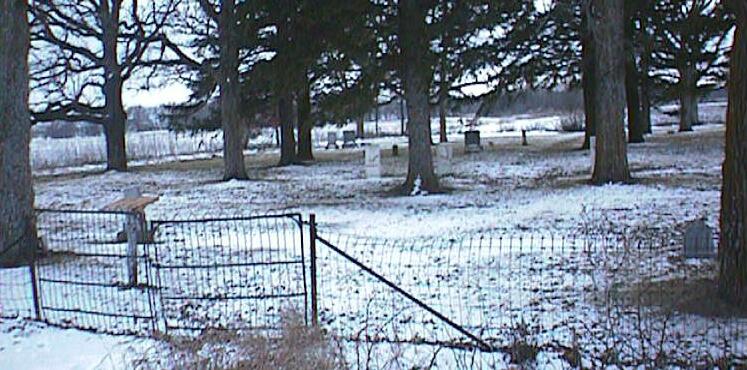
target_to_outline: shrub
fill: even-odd
[[[585,119],[584,115],[582,111],[573,111],[561,118],[560,123],[560,130],[564,132],[580,132],[584,131],[585,127]]]

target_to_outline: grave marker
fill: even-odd
[[[367,145],[364,150],[365,156],[365,173],[367,178],[377,178],[381,177],[382,170],[381,167],[381,148],[377,145]]]
[[[685,258],[715,258],[717,254],[713,239],[713,233],[710,227],[702,219],[691,222],[687,225],[684,237],[684,254]]]
[[[353,148],[357,146],[356,139],[356,135],[355,131],[349,130],[345,130],[347,131],[343,131],[343,143],[342,147],[345,148]]]
[[[337,133],[335,132],[328,132],[327,135],[327,144],[326,149],[337,149],[339,148],[337,144]]]
[[[476,130],[470,130],[464,132],[465,146],[465,152],[469,153],[478,152],[482,150],[480,139],[480,131]]]

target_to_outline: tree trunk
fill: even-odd
[[[302,86],[297,95],[297,104],[298,154],[298,159],[302,161],[310,161],[314,159],[312,151],[312,133],[313,123],[311,119],[311,103],[309,82],[306,73],[302,73]]]
[[[294,126],[292,110],[293,110],[293,102],[291,92],[285,87],[281,87],[278,99],[278,113],[280,122],[281,140],[281,156],[279,164],[280,166],[284,166],[294,164],[296,161],[296,144],[294,134]]]
[[[448,142],[447,133],[446,114],[447,116],[446,103],[446,98],[442,97],[439,102],[439,133],[440,143],[444,143]]]
[[[639,77],[640,89],[641,115],[641,123],[644,128],[644,134],[652,134],[651,117],[651,80],[649,74],[651,64],[652,52],[652,36],[648,33],[647,16],[645,13],[640,19],[641,25],[641,29],[645,30],[644,41],[644,49],[640,58],[640,73]]]
[[[624,128],[624,111],[625,103],[624,80],[624,58],[620,58],[624,53],[623,41],[624,37],[624,0],[599,0],[594,2],[594,29],[593,33],[594,47],[598,69],[597,77],[594,81],[596,93],[595,104],[597,117],[596,132],[596,147],[595,164],[592,182],[596,184],[603,184],[611,182],[625,182],[630,180],[630,175],[627,158],[627,152]]]
[[[119,8],[116,6],[111,9],[107,6],[102,6],[101,12],[106,13],[101,17],[102,21],[104,55],[104,74],[111,77],[106,78],[103,91],[104,95],[106,116],[104,126],[107,154],[107,170],[127,171],[127,161],[125,141],[126,121],[126,114],[123,107],[122,96],[123,83],[121,66],[119,65],[118,54]]]
[[[356,122],[356,137],[361,139],[365,138],[365,124],[364,126],[365,118],[365,114],[361,113],[358,118]]]
[[[406,127],[405,108],[405,104],[404,97],[400,97],[399,105],[400,115],[401,136],[405,136],[406,134]]]
[[[640,104],[638,76],[638,72],[636,67],[635,56],[632,49],[626,50],[625,73],[625,91],[627,106],[628,130],[628,141],[631,143],[640,143],[644,142],[644,136],[645,128],[642,121]]]
[[[447,50],[445,47],[441,55],[440,66],[441,77],[439,91],[439,136],[441,144],[448,142],[447,133],[446,117],[447,113],[446,104],[447,104],[449,95],[448,90],[449,86],[447,78],[447,62],[446,58]],[[448,37],[446,35],[444,39],[445,41]]]
[[[277,53],[276,77],[275,86],[277,98],[279,125],[280,123],[281,154],[279,166],[284,166],[296,163],[296,155],[297,151],[294,133],[293,100],[293,92],[297,77],[289,72],[293,67],[291,59],[291,36],[292,32],[289,18],[291,14],[284,14],[282,19],[278,22],[277,28],[278,38],[280,42]],[[291,8],[285,6],[285,11],[290,12]]]
[[[692,127],[698,122],[697,87],[696,87],[694,66],[687,65],[681,68],[680,73],[681,77],[680,84],[680,92],[679,131],[682,132],[692,131]]]
[[[719,257],[720,266],[719,273],[719,293],[727,300],[742,307],[747,306],[747,77],[744,66],[747,61],[747,39],[744,33],[747,29],[747,4],[743,1],[731,1],[730,5],[737,16],[737,28],[734,38],[731,59],[731,67],[728,84],[728,102],[726,128],[725,160],[723,166],[723,182],[721,203]]]
[[[31,127],[28,105],[29,87],[29,73],[27,57],[30,44],[26,2],[15,0],[0,0],[0,87],[0,164],[0,267],[13,267],[26,264],[34,257],[37,246],[37,242],[31,169],[29,158],[30,133]]]
[[[239,113],[240,100],[239,93],[239,46],[234,30],[236,21],[234,14],[235,4],[234,0],[228,0],[223,2],[220,13],[219,37],[220,49],[220,105],[224,144],[223,149],[224,172],[223,180],[236,179],[247,179],[243,152],[246,141],[246,131]]]
[[[595,94],[595,85],[594,85],[596,70],[596,64],[592,34],[593,30],[589,21],[591,13],[590,4],[590,0],[584,3],[584,9],[582,23],[583,34],[581,39],[582,45],[582,84],[584,105],[585,123],[585,137],[581,149],[587,151],[590,147],[590,138],[596,135],[595,128],[596,121],[595,102],[594,98]]]
[[[641,114],[641,110],[639,88],[639,74],[636,59],[636,55],[634,47],[634,14],[636,3],[627,1],[625,4],[625,16],[624,20],[625,36],[625,91],[627,107],[628,135],[628,143],[640,143],[644,142],[644,134],[645,130]]]
[[[407,104],[409,145],[408,172],[407,178],[402,188],[403,193],[410,194],[417,187],[421,190],[432,192],[440,192],[440,185],[434,170],[431,149],[431,138],[428,76],[426,74],[430,70],[425,63],[428,51],[428,42],[426,26],[426,11],[417,0],[400,0],[399,5],[399,26],[400,48],[403,57],[402,72],[405,96]]]
[[[641,77],[640,81],[641,119],[641,124],[644,130],[644,134],[652,134],[651,113],[651,106],[650,85],[650,81],[647,75],[648,67],[644,67],[642,64],[642,71],[644,71]]]

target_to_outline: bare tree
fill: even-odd
[[[86,1],[64,0],[31,0],[31,10],[33,15],[32,32],[32,90],[37,98],[31,100],[34,122],[62,120],[67,121],[82,121],[103,125],[106,140],[107,156],[107,169],[123,171],[127,169],[125,142],[126,113],[124,109],[122,95],[124,84],[140,70],[162,55],[155,49],[160,41],[161,30],[174,9],[175,0],[141,3],[136,0],[90,0]]]
[[[668,90],[667,95],[678,99],[680,104],[679,119],[679,131],[691,131],[694,124],[699,122],[698,101],[703,91],[722,87],[726,79],[726,54],[729,48],[727,42],[727,32],[733,25],[732,19],[719,0],[659,0],[654,3],[655,48],[653,56],[656,80]]]
[[[733,43],[730,72],[728,84],[728,107],[727,112],[725,158],[723,166],[723,181],[721,205],[719,256],[720,265],[719,290],[722,296],[728,300],[743,307],[747,304],[747,75],[744,70],[747,59],[747,3],[742,0],[731,0],[730,5],[737,18],[737,28]]]
[[[0,0],[0,87],[0,164],[0,267],[17,266],[28,262],[35,252],[37,244],[35,220],[33,207],[34,197],[29,156],[30,132],[31,124],[28,110],[29,88],[29,72],[27,60],[29,48],[29,30],[26,2],[15,0]]]
[[[596,146],[595,166],[592,181],[597,184],[602,184],[610,182],[624,182],[630,180],[623,118],[625,103],[624,78],[624,0],[594,0],[592,12],[594,52],[597,66],[597,73],[593,82],[595,84]]]

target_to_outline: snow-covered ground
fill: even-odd
[[[281,210],[316,214],[321,235],[335,236],[340,245],[349,236],[396,241],[481,235],[521,235],[538,234],[560,236],[583,232],[591,225],[615,233],[656,227],[662,235],[679,235],[685,222],[704,217],[710,226],[717,226],[720,190],[720,167],[723,160],[723,125],[696,126],[694,133],[671,133],[674,128],[663,124],[669,117],[656,115],[654,134],[647,137],[647,143],[629,145],[629,162],[635,181],[630,185],[589,186],[590,153],[577,150],[584,136],[580,133],[558,133],[559,117],[509,117],[481,124],[484,151],[466,155],[462,149],[459,118],[450,119],[449,141],[454,142],[455,155],[452,161],[436,157],[436,168],[446,193],[419,197],[401,197],[389,192],[403,181],[407,166],[406,140],[398,137],[371,138],[363,142],[383,146],[383,178],[365,178],[362,149],[323,150],[326,131],[352,128],[325,127],[315,131],[317,161],[311,164],[276,168],[277,153],[271,150],[248,155],[250,181],[221,182],[220,158],[184,161],[175,159],[163,164],[138,166],[130,173],[109,172],[36,177],[37,206],[43,208],[98,209],[121,196],[123,190],[137,184],[147,193],[160,195],[160,200],[148,208],[149,219],[192,218],[254,214]],[[24,359],[32,349],[41,345],[52,359],[71,356],[70,347],[45,345],[51,342],[80,343],[81,350],[69,360],[60,360],[58,368],[116,368],[114,359],[129,353],[132,339],[48,328],[5,320],[0,323],[0,369],[27,368]],[[389,262],[412,257],[407,248],[388,252]],[[399,121],[380,122],[380,131],[399,131]],[[521,146],[520,128],[529,129],[529,146]],[[445,293],[459,287],[462,277],[443,285]],[[703,106],[700,111],[719,111],[724,105]],[[391,144],[400,146],[400,156],[391,156]],[[385,269],[385,262],[373,258],[370,263]],[[424,251],[423,257],[439,257],[438,252]],[[491,268],[491,258],[476,268]],[[459,299],[476,288],[459,291]],[[366,248],[355,252],[365,259]],[[397,279],[412,278],[408,272]],[[549,276],[550,282],[563,276]]]

